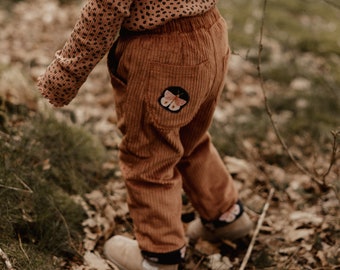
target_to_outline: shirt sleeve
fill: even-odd
[[[134,0],[88,0],[81,11],[81,15],[76,24],[69,38],[62,49],[56,52],[55,57],[43,75],[38,78],[38,88],[43,96],[48,99],[50,103],[57,107],[67,105],[77,94],[80,87],[86,80],[89,74],[96,65],[104,56],[113,44],[115,39],[124,19],[130,15],[130,6]]]

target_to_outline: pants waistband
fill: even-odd
[[[130,31],[126,29],[121,29],[120,34],[122,36],[134,35],[155,34],[162,34],[176,32],[183,32],[181,33],[191,32],[203,28],[209,29],[221,16],[219,11],[216,6],[208,11],[202,14],[190,17],[185,17],[177,19],[170,21],[163,25],[151,30],[137,31]]]

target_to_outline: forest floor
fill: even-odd
[[[252,248],[249,260],[245,269],[340,269],[340,167],[339,148],[340,108],[340,34],[340,24],[335,20],[340,8],[321,1],[322,9],[309,6],[307,10],[289,0],[282,6],[294,14],[299,26],[292,35],[284,33],[284,26],[266,30],[263,39],[261,74],[265,78],[262,85],[258,75],[258,50],[262,6],[251,1],[220,4],[230,26],[230,38],[233,51],[230,61],[226,86],[216,111],[211,131],[214,142],[233,177],[246,210],[256,226],[263,215],[264,219],[252,245],[250,237],[236,242],[225,242],[218,245],[199,240],[195,247],[188,246],[185,269],[239,269],[248,248]],[[116,268],[105,259],[102,252],[103,242],[115,233],[133,238],[133,225],[128,212],[124,182],[121,177],[117,157],[120,134],[117,128],[111,88],[104,58],[93,71],[73,102],[65,108],[53,109],[38,94],[35,85],[36,78],[43,72],[52,59],[54,52],[62,47],[79,15],[80,8],[77,0],[63,5],[55,0],[28,0],[15,3],[4,1],[0,11],[0,167],[0,195],[4,200],[0,212],[0,269],[42,269],[107,270]],[[77,178],[77,173],[88,173],[91,178],[86,184],[75,183],[71,188],[64,183],[56,183],[63,189],[63,194],[82,207],[82,217],[77,217],[79,234],[75,240],[68,218],[74,214],[61,211],[57,199],[54,213],[67,237],[67,252],[61,253],[54,246],[47,252],[50,242],[56,241],[51,234],[47,236],[48,240],[45,245],[30,231],[40,220],[32,209],[27,212],[22,200],[32,202],[30,196],[40,191],[34,189],[27,171],[21,174],[20,166],[27,161],[13,154],[20,153],[31,155],[35,151],[30,174],[37,168],[54,181],[67,170],[80,169],[64,177]],[[63,156],[53,164],[55,156],[45,148],[40,148],[39,140],[48,134],[59,140],[45,143],[51,148],[66,149],[66,139],[55,130],[59,127],[71,133],[67,128],[79,129],[90,136],[98,147],[84,149],[84,163],[61,168]],[[273,111],[272,118],[289,148],[289,152],[304,169],[297,168],[280,142],[270,121],[269,112],[265,108],[264,93]],[[195,213],[183,193],[183,226],[192,219]],[[233,6],[235,14],[242,2],[247,6],[239,20],[229,13]],[[305,27],[317,24],[312,30],[322,32],[322,41],[312,39],[316,33],[308,32]],[[273,14],[277,8],[274,3],[267,20],[280,18],[281,14]],[[15,207],[19,214],[13,218],[10,214]],[[97,158],[103,162],[90,168]],[[326,185],[318,185],[316,181],[325,181]],[[83,133],[76,133],[77,138],[83,138]],[[49,117],[56,118],[56,122],[49,122]],[[316,13],[322,11],[326,12],[318,17]],[[80,154],[71,153],[81,160]],[[34,253],[35,245],[40,254]],[[17,181],[16,186],[8,180]],[[287,24],[292,22],[286,16]],[[42,180],[41,187],[47,184]]]

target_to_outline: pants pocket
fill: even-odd
[[[121,71],[121,64],[120,66],[122,55],[122,51],[119,47],[119,38],[114,44],[110,50],[107,60],[107,64],[111,81],[111,84],[113,88],[114,101],[115,105],[115,109],[118,119],[118,126],[124,133],[125,131],[124,116],[125,106],[127,98],[127,84]]]
[[[191,66],[170,65],[162,63],[151,63],[147,87],[147,97],[146,101],[148,118],[154,126],[164,129],[178,128],[186,125],[194,118],[205,98],[209,92],[210,79],[210,75],[208,71],[208,62],[204,62],[200,64]]]

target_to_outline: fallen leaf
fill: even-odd
[[[84,256],[85,265],[91,268],[98,270],[109,270],[111,269],[109,265],[107,264],[106,260],[101,257],[98,252],[93,252],[87,251]]]
[[[321,262],[322,266],[327,266],[328,264],[326,257],[323,251],[319,250],[316,255],[316,256]]]
[[[296,230],[291,228],[286,235],[286,239],[290,242],[294,242],[301,239],[306,239],[310,237],[311,235],[315,234],[315,230],[313,229],[298,229]]]
[[[217,246],[212,243],[200,239],[197,243],[195,247],[197,250],[204,254],[208,254],[209,255],[214,254],[219,252],[219,250]]]
[[[319,226],[321,225],[323,221],[323,217],[320,216],[315,213],[315,211],[308,212],[307,213],[308,209],[304,211],[295,211],[291,213],[289,217],[290,219],[293,223],[295,228],[300,227],[298,226],[304,225],[311,224],[315,226]]]
[[[233,266],[228,257],[222,257],[221,254],[217,253],[218,254],[213,254],[208,256],[209,263],[208,264],[211,270],[228,270],[232,268]]]

